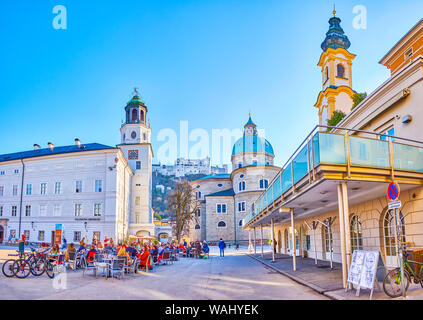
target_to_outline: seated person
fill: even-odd
[[[65,254],[65,261],[69,261],[69,253],[76,253],[76,250],[73,243],[70,243],[67,247]]]
[[[138,253],[137,249],[132,245],[131,245],[126,248],[126,252],[128,253],[131,258],[134,258]]]
[[[82,252],[86,250],[86,244],[85,243],[81,243],[79,249],[78,247],[78,252]]]
[[[117,255],[119,257],[124,257],[128,258],[126,260],[126,265],[131,265],[131,260],[129,255],[126,251],[126,248],[123,246],[122,246],[119,251]]]
[[[204,241],[203,244],[203,251],[206,255],[207,254],[210,252],[210,249],[206,241]]]
[[[157,246],[153,246],[153,247],[150,252],[150,253],[152,257],[153,263],[157,263],[158,261],[158,251]]]
[[[87,258],[87,262],[89,263],[94,261],[95,257],[95,256],[98,252],[93,244],[92,246],[91,244],[91,247],[89,251],[88,250]]]
[[[147,246],[144,246],[143,251],[138,254],[138,258],[140,259],[140,267],[141,269],[145,269],[148,268],[148,270],[152,270],[153,269],[151,256]],[[148,267],[147,265],[148,262]]]

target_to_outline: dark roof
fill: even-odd
[[[49,148],[34,150],[27,151],[14,153],[0,155],[0,162],[24,159],[38,157],[53,155],[71,153],[77,152],[90,151],[110,149],[117,149],[114,147],[108,146],[96,143],[92,143],[90,144],[81,144],[80,148],[76,145],[56,147],[52,150]]]
[[[213,174],[215,175],[211,175],[198,179],[199,180],[216,179],[229,179],[231,175],[229,174]]]
[[[226,190],[210,194],[206,195],[206,197],[211,196],[234,196],[235,194],[234,190],[232,188],[227,190]]]

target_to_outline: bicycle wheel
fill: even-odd
[[[15,260],[11,259],[3,263],[2,267],[2,271],[5,276],[10,278],[13,277],[14,277],[13,266]]]
[[[401,277],[400,268],[397,268],[392,270],[388,273],[384,279],[383,284],[384,293],[393,298],[400,297],[402,294],[401,281]],[[404,270],[405,275],[404,279],[405,283],[404,284],[405,291],[406,293],[408,289],[410,284],[410,279],[409,274],[405,271]]]
[[[46,261],[45,266],[45,271],[49,278],[53,279],[55,275],[54,272],[54,268],[53,264],[49,261]]]
[[[39,260],[35,260],[30,264],[30,268],[31,272],[34,276],[41,276],[46,271],[45,262],[44,260],[40,259]]]
[[[26,260],[22,259],[19,259],[15,261],[13,265],[13,269],[14,275],[18,278],[22,279],[28,277],[31,272],[31,268],[29,264]]]

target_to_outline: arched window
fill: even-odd
[[[145,119],[144,121],[144,112],[145,111],[141,110],[140,115],[140,121],[144,123]]]
[[[137,109],[132,109],[132,121],[134,122],[138,120],[138,114]]]
[[[345,78],[345,69],[343,65],[342,64],[338,64],[337,67],[337,77],[344,78]]]
[[[195,230],[199,230],[200,229],[200,225],[197,224],[195,227]]]
[[[329,76],[329,71],[328,67],[326,67],[325,72],[325,82],[328,80]]]
[[[398,262],[396,244],[395,221],[395,215],[393,210],[388,210],[385,215],[383,220],[384,246],[386,263],[388,267],[398,266]],[[405,242],[405,230],[404,219],[401,211],[399,215],[401,220],[398,223],[400,224],[400,228],[402,235],[402,242]]]
[[[221,228],[226,227],[226,223],[224,221],[220,221],[218,224],[218,227]]]
[[[362,225],[360,220],[358,216],[353,216],[351,220],[350,226],[351,242],[351,248],[353,253],[356,250],[362,250],[363,248],[362,229]]]
[[[240,220],[239,222],[239,226],[242,227],[243,223],[243,220]]]

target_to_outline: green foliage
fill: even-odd
[[[353,97],[353,103],[352,110],[358,106],[367,96],[367,93],[365,92],[363,93],[356,93]]]
[[[329,126],[335,126],[347,115],[341,111],[335,111],[330,119],[328,119],[327,124]],[[328,131],[330,130],[329,128]]]

